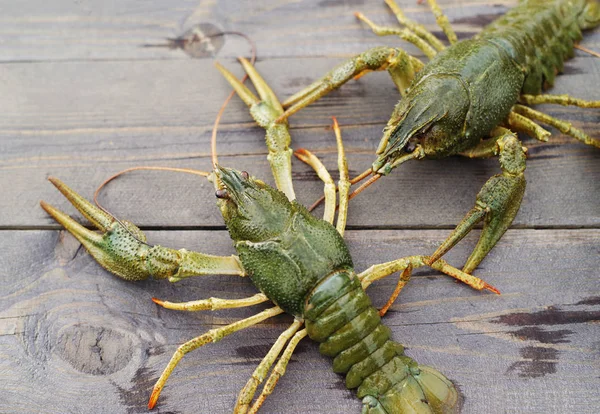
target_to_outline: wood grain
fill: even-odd
[[[202,48],[184,50],[154,47],[199,25],[204,31],[233,30],[245,33],[258,44],[258,68],[281,99],[291,95],[345,59],[378,44],[400,46],[422,58],[420,51],[396,39],[376,37],[351,15],[359,9],[379,24],[396,24],[382,1],[347,0],[171,1],[28,0],[17,2],[0,1],[0,319],[0,413],[144,413],[151,388],[177,346],[207,330],[246,317],[265,307],[196,313],[165,311],[150,301],[153,296],[178,302],[208,297],[241,298],[256,292],[244,278],[220,276],[187,279],[177,284],[151,281],[130,284],[107,273],[38,207],[41,198],[78,217],[45,178],[54,174],[89,198],[100,181],[120,170],[137,165],[161,165],[210,169],[209,140],[213,119],[230,89],[213,67],[215,57],[240,76],[235,57],[249,54],[248,43],[235,36],[212,40],[214,56],[192,59]],[[501,290],[501,296],[472,291],[433,271],[419,270],[384,320],[411,356],[444,372],[458,385],[465,399],[462,413],[597,413],[600,406],[600,277],[600,153],[555,132],[549,144],[524,140],[529,149],[526,198],[512,227],[475,273]],[[405,255],[431,253],[472,205],[479,189],[498,169],[497,160],[454,159],[408,164],[351,203],[347,238],[357,270]],[[143,171],[126,176],[110,184],[100,199],[110,210],[143,226],[151,243],[228,255],[234,252],[215,205],[211,185],[193,176]],[[231,412],[237,394],[290,318],[283,315],[190,354],[178,366],[160,398],[156,413]],[[290,118],[294,148],[311,148],[333,172],[336,165],[335,144],[330,126],[332,114],[340,120],[352,175],[370,166],[381,130],[399,96],[385,73],[376,73],[354,81]],[[261,413],[359,413],[360,403],[312,342],[302,341],[280,383]],[[272,182],[265,157],[264,132],[254,125],[245,106],[235,98],[224,114],[218,145],[221,161]],[[439,0],[460,37],[470,37],[517,1]],[[598,100],[600,60],[578,51],[551,92]],[[557,107],[540,108],[600,138],[599,111]],[[309,204],[322,193],[322,185],[309,167],[294,161],[294,180],[300,202]],[[411,0],[399,0],[408,15],[440,35],[428,7]],[[477,241],[477,230],[448,254],[449,262],[460,267]],[[384,304],[396,282],[393,276],[368,289],[376,306]],[[600,30],[585,36],[584,45],[600,51]]]
[[[172,0],[155,0],[151,3],[126,0],[110,3],[94,0],[59,0],[49,3],[38,0],[26,0],[17,3],[4,0],[0,5],[1,16],[0,42],[4,45],[1,60],[9,62],[21,61],[74,60],[127,60],[186,59],[184,52],[163,47],[142,47],[148,44],[164,44],[166,38],[177,37],[193,26],[200,24],[212,25],[220,30],[232,30],[244,32],[257,42],[261,57],[327,56],[359,53],[367,48],[384,43],[398,43],[393,39],[377,39],[364,29],[360,30],[353,12],[361,10],[382,23],[392,24],[396,21],[381,1],[307,0],[297,1],[263,0],[259,2],[240,2],[236,0],[214,1]],[[484,24],[494,19],[516,4],[515,0],[502,0],[491,3],[487,0],[456,1],[442,0],[440,4],[448,14],[460,36],[471,36]],[[426,6],[404,0],[399,2],[410,17],[421,22],[434,32],[440,33],[431,14]],[[231,57],[248,52],[248,45],[235,37],[229,36],[218,53]]]

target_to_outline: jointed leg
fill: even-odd
[[[491,134],[491,138],[486,139],[482,141],[474,147],[460,153],[460,155],[469,158],[488,158],[493,157],[498,155],[498,151],[497,142],[503,136],[511,131],[507,129],[502,127],[497,127]],[[526,153],[527,149],[522,148]]]
[[[204,334],[193,339],[179,346],[161,375],[154,387],[147,407],[151,409],[155,406],[161,391],[170,375],[175,367],[185,354],[210,342],[218,342],[224,337],[243,329],[254,325],[267,319],[277,315],[283,313],[282,309],[278,307],[273,307],[250,317],[231,324],[224,327],[210,330]]]
[[[515,105],[513,110],[524,117],[526,117],[553,126],[563,133],[572,137],[588,145],[600,148],[600,140],[593,139],[584,132],[572,126],[572,124],[553,117],[533,109],[520,105]]]
[[[434,47],[437,51],[441,51],[445,49],[444,44],[434,35],[423,26],[407,18],[399,7],[394,0],[385,0],[385,2],[391,10],[395,15],[397,19],[400,24],[405,26],[412,31],[425,40]]]
[[[241,299],[223,299],[211,297],[211,298],[180,303],[164,301],[154,298],[152,298],[153,302],[167,309],[186,311],[217,310],[222,309],[246,307],[265,302],[269,300],[263,293],[259,293],[250,297]]]
[[[130,222],[118,220],[96,207],[59,180],[55,178],[48,178],[60,192],[96,227],[104,233],[99,233],[89,230],[56,208],[42,201],[41,206],[58,222],[74,235],[101,266],[116,275],[127,280],[142,280],[152,276],[157,279],[166,278],[170,281],[174,282],[190,276],[212,274],[246,276],[239,259],[235,256],[222,257],[184,250],[176,250],[146,243],[146,237],[140,229]]]
[[[525,168],[525,152],[520,142],[514,134],[510,133],[504,135],[496,142],[502,173],[489,179],[477,196],[475,205],[431,257],[428,263],[435,267],[436,261],[467,235],[477,223],[483,221],[483,228],[478,243],[463,268],[463,272],[469,274],[474,270],[494,246],[511,224],[519,209],[525,188],[524,172]]]
[[[241,391],[238,397],[236,405],[234,409],[234,413],[239,414],[243,414],[247,412],[250,404],[256,392],[257,387],[264,381],[268,372],[286,344],[290,339],[300,328],[304,324],[301,321],[295,320],[293,324],[285,331],[281,334],[275,343],[256,369],[247,383]]]
[[[519,99],[520,102],[527,105],[548,104],[556,104],[564,106],[575,106],[583,108],[600,108],[600,101],[588,101],[577,98],[575,98],[565,94],[566,95],[522,95]]]
[[[522,132],[542,142],[547,142],[552,134],[534,122],[530,119],[521,115],[522,114],[517,113],[515,107],[509,114],[508,122],[509,126],[514,130],[518,132]]]
[[[325,208],[323,218],[326,221],[333,224],[336,204],[336,188],[334,182],[326,168],[318,158],[311,152],[305,149],[298,149],[293,153],[296,157],[310,166],[314,169],[318,176],[324,183]]]
[[[358,19],[366,23],[377,36],[397,35],[404,40],[413,44],[417,47],[431,60],[437,53],[436,49],[431,46],[428,42],[407,27],[402,29],[377,25],[361,13],[359,12],[355,13],[355,15]]]
[[[295,200],[295,195],[291,175],[291,159],[292,151],[289,147],[291,143],[291,138],[288,127],[287,122],[277,120],[283,113],[283,108],[274,93],[252,65],[245,58],[240,58],[241,63],[252,81],[261,99],[259,99],[241,82],[232,74],[220,64],[216,64],[218,69],[237,92],[240,97],[248,106],[251,114],[257,123],[266,130],[266,142],[269,152],[267,158],[271,166],[277,188],[286,194],[289,200]]]
[[[401,291],[410,279],[412,272],[413,267],[410,263],[402,272],[397,283],[396,287],[393,292],[388,301],[379,311],[379,315],[382,317],[384,316],[395,301],[399,295]]]
[[[428,3],[436,19],[437,24],[441,27],[445,34],[451,44],[457,43],[457,37],[447,17],[443,13],[436,0],[427,0]]]
[[[404,271],[410,267],[414,269],[425,266],[429,266],[444,273],[449,276],[464,283],[477,290],[487,289],[495,293],[499,293],[497,289],[478,278],[462,271],[451,266],[441,259],[430,265],[430,257],[418,255],[420,256],[409,256],[392,261],[372,266],[358,275],[359,280],[361,280],[362,287],[366,289],[369,285],[378,280],[386,277],[398,271]]]
[[[340,198],[338,218],[336,227],[339,233],[343,236],[345,230],[347,214],[349,195],[350,183],[348,175],[348,167],[340,129],[336,118],[333,116],[333,127],[336,138],[338,153],[338,165],[340,176],[338,186]],[[324,183],[324,194],[325,206],[323,219],[333,224],[336,208],[336,187],[332,178],[326,168],[318,158],[308,150],[300,149],[293,153],[298,158],[313,168],[319,177]]]
[[[295,94],[284,102],[283,106],[288,108],[275,122],[282,122],[290,116],[330,92],[338,88],[348,81],[369,71],[376,71],[387,70],[402,95],[412,81],[416,73],[423,67],[423,63],[411,56],[401,49],[386,47],[375,47],[347,61],[343,62],[320,79],[301,91]]]
[[[304,338],[307,334],[307,329],[303,329],[297,332],[290,341],[283,354],[273,370],[266,383],[261,394],[251,408],[249,412],[251,414],[256,413],[262,405],[267,397],[272,393],[279,379],[285,374],[286,368],[296,347],[300,340]]]
[[[336,227],[339,233],[343,236],[345,231],[347,217],[349,194],[350,185],[347,162],[339,125],[335,116],[333,119],[333,127],[336,139],[338,154],[338,166],[340,177],[338,182],[339,202],[338,217]]]

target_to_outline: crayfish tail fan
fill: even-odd
[[[420,366],[413,360],[405,356],[397,356],[378,371],[367,378],[358,389],[358,396],[363,398],[363,414],[404,414],[408,413],[425,414],[449,414],[459,412],[460,403],[460,397],[453,383],[442,374],[433,368],[425,366]]]
[[[358,396],[363,398],[363,414],[404,414],[408,413],[425,414],[449,414],[459,412],[460,403],[460,397],[453,383],[439,372],[429,366],[417,366],[416,362],[405,356],[399,356],[391,361],[379,371],[373,374],[365,380],[358,390]]]

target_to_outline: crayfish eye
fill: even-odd
[[[248,180],[249,178],[249,173],[247,171],[243,171],[242,170],[241,175],[245,180]]]
[[[216,189],[215,196],[219,199],[228,199],[229,197],[229,195],[226,189],[218,189],[217,191]]]

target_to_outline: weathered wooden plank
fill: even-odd
[[[360,10],[382,24],[396,25],[396,21],[382,1],[318,1],[310,0],[287,2],[275,0],[241,3],[235,0],[219,1],[177,1],[159,0],[149,3],[127,0],[108,4],[98,0],[79,2],[61,0],[50,3],[37,0],[27,0],[19,3],[4,1],[0,3],[0,41],[3,45],[0,61],[65,60],[80,60],[183,59],[187,57],[183,52],[162,47],[155,48],[141,47],[147,44],[163,44],[166,38],[177,37],[192,27],[201,24],[206,32],[228,30],[244,32],[256,42],[261,57],[344,55],[356,53],[375,45],[399,43],[392,38],[378,39],[356,20],[352,13]],[[505,0],[491,3],[487,0],[454,1],[444,0],[439,2],[449,17],[460,36],[470,36],[491,20],[502,14],[517,2]],[[411,0],[397,1],[410,17],[426,25],[431,31],[440,32],[427,5],[417,5]],[[246,41],[230,36],[222,43],[216,40],[214,46],[219,55],[233,57],[248,52]],[[417,49],[407,46],[412,52]]]
[[[361,11],[381,24],[396,25],[396,21],[382,2],[311,0],[289,2],[271,1],[239,3],[235,0],[202,2],[157,0],[150,7],[147,3],[130,0],[107,4],[98,0],[81,2],[55,1],[50,4],[37,0],[18,2],[3,1],[0,5],[0,41],[3,45],[0,61],[79,60],[186,59],[184,52],[163,47],[151,48],[142,46],[148,44],[163,44],[165,39],[179,36],[191,28],[201,24],[205,32],[231,30],[244,32],[256,42],[261,57],[347,55],[357,53],[370,47],[383,44],[399,44],[395,38],[377,38],[355,19],[352,12]],[[517,1],[505,0],[491,3],[487,0],[453,1],[439,1],[460,37],[468,37],[479,31],[481,27],[506,12]],[[436,33],[441,34],[427,5],[416,5],[412,0],[398,0],[408,15]],[[212,45],[219,55],[232,57],[248,53],[249,47],[245,41],[229,35],[223,43],[221,38]],[[585,41],[591,47],[598,47],[600,37],[595,36]],[[408,50],[418,53],[411,45],[405,45]]]
[[[19,63],[2,66],[2,99],[0,103],[0,136],[2,140],[2,160],[18,155],[28,157],[39,155],[42,145],[46,156],[57,156],[66,144],[78,146],[73,148],[85,155],[97,154],[110,155],[125,149],[145,149],[143,145],[134,145],[131,141],[144,138],[149,147],[171,142],[174,152],[206,153],[209,149],[208,137],[218,110],[231,89],[215,68],[212,61],[178,61],[126,62],[61,62]],[[371,125],[382,129],[400,96],[386,73],[373,73],[347,84],[291,117],[292,128],[311,128],[331,125],[331,115],[336,116],[342,125]],[[257,68],[280,98],[285,99],[342,62],[344,58],[324,57],[306,60],[302,58],[274,59],[257,62]],[[566,62],[565,75],[558,76],[553,93],[567,93],[589,100],[597,99],[596,90],[587,85],[600,83],[600,64],[597,58],[582,56]],[[225,133],[257,131],[245,105],[237,97],[230,104],[223,117],[221,130]],[[575,121],[576,126],[587,129],[592,135],[598,133],[597,111],[550,106],[551,114]],[[252,151],[265,152],[260,140],[236,141],[226,135],[220,138],[220,152],[236,154]],[[347,135],[345,139],[350,148],[372,149],[380,137],[380,130],[365,136]],[[222,62],[238,75],[243,72],[237,62],[230,60]],[[63,145],[46,145],[51,136]],[[316,145],[312,142],[297,141],[303,145]],[[92,139],[100,142],[91,145]],[[143,154],[131,154],[141,158]],[[157,151],[166,151],[160,146]]]
[[[598,276],[599,230],[510,230],[476,273],[503,291],[501,296],[475,292],[431,271],[419,270],[384,320],[418,361],[438,367],[457,383],[466,398],[463,413],[548,412],[596,413],[600,402],[598,371],[598,344],[600,309]],[[129,413],[144,412],[150,389],[177,345],[204,331],[252,314],[256,309],[191,313],[160,310],[150,300],[151,296],[180,301],[204,297],[245,297],[254,291],[247,280],[233,277],[190,279],[174,285],[164,282],[126,283],[104,272],[70,235],[55,231],[2,231],[0,239],[0,311],[0,380],[3,388],[0,412],[94,412]],[[197,351],[184,358],[164,390],[157,412],[230,412],[238,391],[278,334],[291,320],[287,317],[280,317]],[[315,344],[302,342],[285,375],[264,407],[263,413],[300,412],[359,413],[360,403],[330,369],[330,361],[318,354]],[[387,231],[351,231],[346,235],[358,269],[405,254],[431,252],[448,231]],[[149,233],[151,241],[217,253],[233,251],[225,231],[163,231]],[[368,289],[376,305],[383,304],[396,283],[393,277]],[[470,236],[448,255],[451,262],[460,265],[476,241]]]
[[[389,176],[366,194],[356,198],[351,205],[348,224],[355,227],[429,227],[448,228],[455,225],[473,205],[477,192],[489,177],[498,171],[494,161],[478,161],[468,162],[458,159],[435,162],[424,162],[406,166],[403,171]],[[575,146],[554,147],[577,155],[569,158],[562,155],[530,161],[527,174],[529,185],[520,211],[513,225],[520,227],[598,226],[600,219],[598,204],[600,166],[597,155]],[[101,198],[102,204],[121,217],[127,218],[145,227],[185,227],[222,226],[223,222],[215,206],[214,191],[208,182],[195,176],[157,172],[140,172],[123,178],[111,184]],[[3,221],[9,225],[26,226],[57,226],[37,204],[41,198],[72,214],[76,212],[45,178],[51,174],[59,177],[90,199],[97,184],[118,170],[131,165],[127,163],[97,164],[90,170],[83,164],[55,166],[33,176],[31,170],[15,170],[6,178]],[[294,167],[294,179],[300,202],[309,205],[322,193],[322,185],[309,168],[297,162]],[[223,164],[245,169],[260,177],[269,177],[270,173],[265,157],[261,156],[221,157]],[[143,163],[207,169],[209,161],[193,159],[174,162]],[[356,154],[350,159],[355,173],[367,167],[372,160],[370,155]],[[327,153],[323,160],[329,165],[335,166],[335,157]],[[8,178],[19,184],[10,186]]]
[[[55,191],[44,179],[55,174],[87,196],[108,176],[121,169],[138,165],[165,165],[209,169],[210,128],[219,106],[229,89],[208,61],[169,61],[164,62],[80,62],[36,63],[5,65],[0,75],[4,81],[0,112],[0,184],[4,195],[0,200],[0,226],[47,226],[53,223],[36,204],[41,199],[64,205]],[[446,227],[454,225],[471,206],[476,194],[487,178],[498,171],[497,160],[474,161],[459,159],[405,165],[371,190],[372,197],[360,197],[353,203],[350,219],[351,226]],[[529,140],[528,188],[522,210],[515,222],[515,226],[597,226],[600,222],[598,203],[600,176],[599,151],[578,144],[568,137],[556,135],[550,144],[539,144]],[[291,118],[294,148],[306,147],[321,155],[332,170],[336,168],[334,140],[329,127],[331,114],[337,116],[342,126],[352,174],[362,171],[370,165],[382,128],[399,96],[385,74],[375,74],[353,82]],[[144,173],[122,179],[109,189],[104,202],[117,214],[128,217],[144,227],[221,225],[208,186],[199,187],[197,178],[161,173]],[[225,113],[218,146],[224,164],[245,168],[257,176],[271,180],[265,160],[264,132],[253,124],[246,107],[236,99]],[[288,96],[338,62],[338,58],[314,58],[308,65],[305,59],[268,60],[257,64],[280,97]],[[595,98],[595,90],[586,85],[600,83],[600,59],[577,58],[567,64],[567,73],[557,81],[556,93],[569,93],[589,99]],[[549,107],[550,113],[569,120],[595,137],[600,136],[597,111]],[[319,196],[321,187],[314,173],[297,161],[294,168],[300,201],[310,203]],[[238,69],[236,63],[228,62],[230,67]]]

